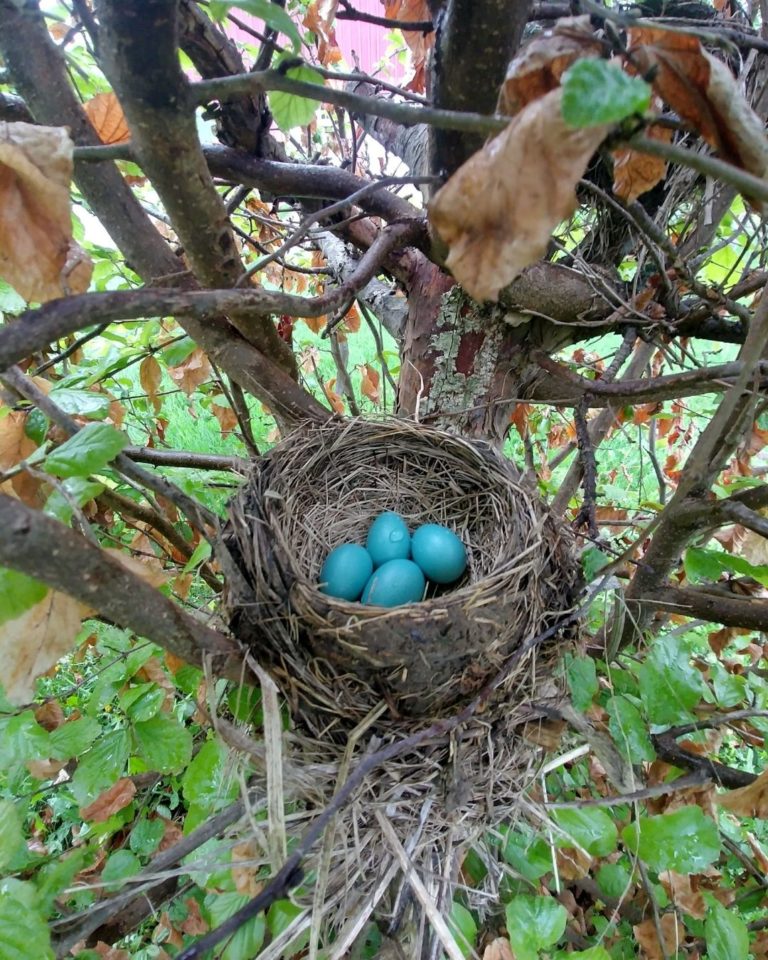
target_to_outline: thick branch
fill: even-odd
[[[659,759],[678,767],[703,773],[708,777],[724,787],[732,789],[750,785],[756,779],[756,775],[745,771],[741,771],[692,753],[680,746],[670,731],[661,734],[653,735],[652,740]]]
[[[532,0],[449,0],[446,10],[439,19],[432,63],[432,98],[437,108],[458,111],[474,110],[483,113],[494,112],[499,89],[506,73],[507,64],[519,45],[528,16]],[[435,129],[432,134],[430,146],[430,169],[432,173],[450,175],[483,145],[483,135]]]
[[[223,634],[211,629],[184,612],[154,588],[137,577],[117,560],[62,524],[8,496],[0,494],[0,563],[42,581],[50,587],[70,595],[120,626],[148,639],[190,663],[201,665],[207,655],[217,658],[216,672],[236,678],[240,672],[238,652],[234,643]]]
[[[95,323],[155,316],[179,316],[189,328],[191,318],[197,318],[196,329],[201,330],[204,347],[212,359],[225,369],[238,371],[235,377],[247,390],[272,398],[266,402],[279,404],[276,410],[287,410],[297,419],[327,416],[327,411],[307,394],[297,388],[292,379],[256,350],[243,350],[248,346],[225,325],[213,322],[216,315],[251,309],[302,317],[317,317],[336,310],[356,295],[379,271],[382,262],[390,252],[409,243],[411,237],[421,231],[421,224],[415,220],[389,226],[380,231],[374,243],[360,260],[352,274],[339,286],[318,297],[306,298],[258,288],[191,291],[152,289],[85,294],[53,301],[34,311],[28,311],[11,324],[0,328],[0,371],[55,340]],[[237,361],[237,351],[243,354]]]
[[[247,466],[247,462],[238,457],[202,454],[194,452],[132,446],[124,448],[124,454],[134,461],[161,466],[231,472],[243,472]]]
[[[131,129],[133,149],[161,199],[197,278],[208,287],[232,287],[242,278],[244,270],[225,207],[214,186],[199,144],[194,109],[188,83],[179,64],[177,45],[177,0],[147,0],[138,7],[113,0],[102,0],[97,6],[101,23],[100,48],[105,69],[119,97]],[[278,336],[270,315],[252,311],[247,314],[233,313],[229,318],[244,338],[289,372],[294,372],[293,354]]]
[[[650,590],[645,596],[645,600],[650,610],[663,610],[714,623],[763,631],[768,631],[768,600],[734,594],[725,587],[713,586],[704,588],[682,587],[675,587],[670,584],[665,584],[658,588]]]

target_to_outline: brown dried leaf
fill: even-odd
[[[260,869],[259,860],[260,849],[252,838],[236,845],[232,850],[232,874],[237,892],[252,897],[256,895],[264,885],[256,879]]]
[[[524,46],[509,64],[505,80],[500,91],[497,112],[509,116],[514,116],[528,104],[560,86],[563,73],[578,59],[601,56],[603,50],[591,27],[589,16],[563,17],[552,30],[548,30],[537,36]]]
[[[128,950],[113,947],[100,940],[93,949],[103,960],[131,960],[131,956]]]
[[[169,368],[169,374],[182,391],[188,395],[192,394],[194,390],[209,378],[211,370],[209,360],[202,350],[198,346],[183,363],[175,367]]]
[[[367,364],[363,364],[358,367],[361,375],[361,391],[362,395],[368,398],[377,407],[380,403],[380,395],[379,390],[380,378],[379,374],[374,368]]]
[[[24,763],[29,772],[34,778],[42,780],[54,779],[66,765],[66,761],[61,761],[50,759],[42,760],[29,760]]]
[[[174,821],[161,817],[165,824],[165,828],[163,836],[158,847],[158,852],[162,852],[174,846],[182,840],[183,836],[183,832],[181,826]]]
[[[176,688],[168,674],[160,661],[157,657],[150,657],[138,672],[138,677],[143,680],[156,683],[158,687],[165,691],[165,695],[162,709],[167,712],[172,710],[175,700],[175,696]]]
[[[84,110],[101,141],[105,144],[115,144],[127,142],[131,137],[127,122],[120,104],[114,92],[99,93],[83,104]]]
[[[307,327],[315,333],[318,334],[326,325],[328,316],[324,315],[319,317],[308,317],[302,318]]]
[[[162,566],[162,562],[154,556],[134,557],[117,548],[106,548],[104,552],[108,554],[118,561],[131,572],[145,582],[154,587],[162,587],[168,580],[168,576]]]
[[[335,18],[338,0],[315,0],[309,6],[302,24],[317,36],[318,42],[318,58],[323,66],[329,66],[340,61],[343,57],[337,42],[333,22]]]
[[[525,723],[522,728],[521,735],[528,743],[544,748],[547,752],[552,752],[558,748],[567,725],[565,721],[543,718]]]
[[[715,799],[718,804],[737,816],[768,818],[768,770],[757,777],[755,781],[747,786],[731,790],[719,795]]]
[[[625,202],[629,204],[661,182],[666,174],[666,160],[629,149],[621,149],[614,152],[614,168],[613,193]],[[672,143],[673,129],[651,124],[645,132],[645,136],[649,139],[667,143]],[[654,97],[652,105],[659,113],[663,106],[658,97]]]
[[[343,400],[339,394],[335,392],[334,388],[337,380],[334,378],[323,384],[324,393],[334,412],[338,414],[343,415],[345,411]]]
[[[116,813],[128,806],[132,801],[136,793],[136,786],[130,778],[122,778],[102,793],[90,804],[85,807],[80,808],[80,815],[84,821],[104,822]]]
[[[559,874],[564,879],[570,881],[580,879],[588,875],[594,861],[587,851],[577,846],[557,848],[555,856]]]
[[[426,61],[430,50],[434,44],[435,32],[425,34],[421,32],[403,30],[403,38],[411,53],[414,73],[405,88],[414,92],[424,92],[426,84]],[[396,19],[404,21],[427,21],[431,19],[431,12],[428,5],[427,0],[384,0],[385,16],[390,19]]]
[[[92,271],[92,263],[80,246],[73,240],[69,189],[73,167],[72,154],[73,144],[65,128],[44,127],[31,124],[0,122],[0,275],[26,300],[43,302],[73,293],[83,293],[88,287]]]
[[[497,938],[488,944],[485,948],[482,960],[515,960],[510,943],[506,938]]]
[[[672,871],[664,871],[659,874],[659,879],[671,900],[675,905],[694,918],[703,919],[706,913],[706,906],[703,895],[698,888],[697,878],[686,875],[681,875]]]
[[[760,869],[763,873],[768,873],[768,856],[753,834],[747,832],[746,836],[747,840],[757,863]]]
[[[237,416],[234,411],[230,406],[223,406],[216,403],[211,404],[211,411],[219,422],[222,435],[231,432],[237,427],[238,423]]]
[[[174,926],[170,918],[168,911],[163,911],[160,915],[159,921],[152,934],[152,941],[156,943],[166,943],[171,945],[178,949],[183,946],[183,937],[179,930]]]
[[[187,918],[181,923],[180,928],[181,932],[193,936],[198,936],[207,932],[209,928],[207,923],[202,916],[198,902],[194,898],[190,897],[185,900],[188,912]]]
[[[38,707],[34,712],[35,718],[39,724],[49,731],[56,729],[65,723],[65,718],[62,707],[57,701],[53,700],[45,703]]]
[[[36,445],[25,433],[27,413],[20,411],[12,411],[0,419],[0,470],[7,470],[29,457],[36,450]],[[42,481],[23,471],[0,485],[0,492],[15,497],[30,506],[40,509],[45,499],[42,489]]]
[[[650,918],[633,927],[636,941],[640,947],[645,960],[665,960],[665,956],[675,956],[677,949],[684,939],[685,935],[685,930],[674,914],[668,913],[662,916],[660,922],[661,930],[664,941],[664,949],[663,951],[657,935],[654,919]]]
[[[477,300],[496,300],[500,290],[511,282],[524,268],[544,254],[552,229],[575,210],[576,200],[574,189],[590,158],[603,139],[608,128],[603,126],[574,129],[565,124],[561,111],[562,90],[558,89],[527,105],[514,119],[506,130],[470,158],[450,179],[430,203],[429,220],[450,248],[446,263],[460,284]]]
[[[152,404],[156,414],[161,409],[162,402],[158,397],[158,393],[162,380],[162,370],[159,363],[154,356],[150,355],[145,358],[140,365],[139,371],[140,381],[142,388],[146,393]]]
[[[632,28],[628,33],[628,45],[633,67],[645,76],[653,72],[652,84],[657,94],[684,120],[694,126],[723,159],[762,178],[768,169],[768,143],[762,122],[746,100],[737,82],[726,65],[703,49],[698,38],[685,33],[659,30],[654,28]]]
[[[79,631],[82,617],[86,614],[86,608],[76,600],[62,593],[50,590],[42,600],[16,618],[0,625],[0,661],[3,665],[3,682],[8,699],[15,704],[27,703],[34,696],[35,680],[44,674],[69,652]]]

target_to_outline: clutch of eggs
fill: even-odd
[[[453,583],[463,575],[467,566],[466,550],[458,536],[446,527],[436,524],[425,524],[417,528],[411,536],[405,521],[398,513],[387,511],[376,517],[368,532],[365,547],[352,543],[343,544],[330,551],[320,571],[319,588],[325,595],[349,601],[361,600],[363,604],[390,607],[423,600],[427,579],[442,585]]]

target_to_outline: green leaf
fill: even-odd
[[[651,88],[642,78],[629,75],[616,65],[602,59],[588,58],[577,61],[563,75],[562,113],[566,123],[573,127],[584,127],[617,123],[633,115],[645,112],[650,106]]]
[[[136,855],[128,850],[118,850],[109,857],[101,875],[101,880],[110,892],[121,888],[127,879],[137,874],[141,868],[140,862]]]
[[[731,673],[718,661],[714,661],[710,666],[710,674],[717,703],[721,708],[732,708],[742,703],[746,696],[748,684],[747,678]]]
[[[586,807],[582,808],[567,808],[556,810],[554,814],[555,821],[566,834],[579,846],[595,857],[605,857],[617,848],[618,834],[617,829],[611,817],[602,809],[595,807]]]
[[[151,820],[144,818],[135,823],[130,835],[129,842],[130,849],[139,856],[145,857],[154,852],[162,839],[165,828],[164,822],[160,819]]]
[[[671,870],[683,874],[700,872],[717,859],[720,853],[720,841],[717,826],[698,806],[686,806],[672,812],[650,817],[645,817],[627,826],[622,832],[623,842],[655,871]]]
[[[83,755],[100,734],[102,729],[98,721],[91,717],[80,717],[74,720],[66,722],[50,733],[51,757],[60,760],[66,760]]]
[[[685,552],[684,563],[684,568],[686,575],[691,582],[706,581],[715,582],[719,580],[723,573],[729,573],[752,577],[764,586],[768,586],[768,565],[754,565],[748,562],[745,558],[732,555],[723,551],[690,548]]]
[[[582,951],[577,951],[565,953],[558,953],[555,960],[586,960],[612,960],[611,956],[603,946],[595,946]]]
[[[299,51],[301,44],[301,38],[297,27],[285,10],[268,0],[211,0],[209,7],[210,12],[215,19],[222,20],[230,7],[237,7],[264,21],[270,27],[282,33],[291,40],[295,52]]]
[[[135,722],[147,721],[157,715],[161,708],[165,699],[165,692],[154,682],[131,687],[120,694],[119,699],[120,705],[130,719]]]
[[[280,129],[286,132],[298,126],[305,126],[311,122],[319,105],[318,101],[294,94],[277,91],[271,91],[269,95],[269,105],[275,121]],[[325,85],[323,77],[309,66],[304,65],[286,70],[286,77],[321,86]]]
[[[51,391],[50,398],[63,410],[67,413],[93,420],[103,420],[109,413],[111,399],[104,394],[83,390],[67,388],[59,388]]]
[[[523,895],[519,895],[507,904],[505,909],[506,923],[509,939],[518,960],[537,960],[538,950],[555,944],[564,932],[567,919],[567,910],[552,897]]]
[[[458,945],[465,957],[473,954],[477,936],[477,924],[471,912],[461,904],[454,900],[448,920],[449,927],[456,940]]]
[[[93,851],[87,847],[79,847],[62,855],[57,859],[43,866],[35,879],[37,890],[37,902],[40,909],[46,913],[50,912],[53,908],[55,899],[59,897],[64,890],[71,885],[73,878],[94,859]]]
[[[514,829],[507,827],[500,827],[499,831],[503,837],[502,857],[519,875],[530,881],[534,882],[553,868],[552,854],[546,841],[539,837],[535,837],[530,829],[524,832],[522,828]]]
[[[584,550],[581,556],[581,562],[584,573],[585,580],[590,583],[594,580],[601,569],[608,563],[610,559],[606,553],[596,547],[590,546]]]
[[[0,800],[0,871],[5,870],[12,862],[20,851],[24,849],[23,830],[23,822],[15,804],[8,800]]]
[[[103,484],[80,477],[71,477],[63,482],[62,486],[66,492],[66,496],[60,489],[54,489],[47,501],[43,511],[64,523],[69,523],[73,514],[73,502],[81,507],[102,493],[104,489]]]
[[[287,899],[276,900],[270,907],[266,917],[266,924],[272,939],[276,938],[286,930],[305,910]],[[291,949],[283,951],[287,955],[291,955],[295,952],[299,952],[307,943],[297,944],[299,939],[305,940],[303,935],[291,944]],[[309,938],[309,931],[306,931],[306,942]]]
[[[251,919],[237,930],[227,942],[226,948],[221,955],[221,960],[250,960],[257,955],[263,943],[265,931],[265,920],[262,914]],[[229,892],[210,894],[205,900],[205,905],[208,910],[213,926],[218,927],[251,900],[248,896]]]
[[[99,470],[116,457],[129,441],[124,434],[107,423],[89,423],[63,444],[47,456],[44,466],[47,472],[60,477],[84,477]]]
[[[212,547],[209,541],[205,539],[201,539],[183,569],[181,573],[187,573],[193,570],[203,562],[209,558],[212,552]]]
[[[712,894],[704,893],[708,909],[704,925],[704,934],[707,946],[707,960],[749,960],[749,933],[745,922],[734,912],[726,908]]]
[[[193,740],[191,732],[173,717],[166,714],[159,714],[146,721],[134,723],[133,732],[137,750],[140,755],[152,770],[165,774],[178,773],[186,768],[191,759]]]
[[[29,909],[7,894],[1,894],[0,899],[0,957],[4,960],[53,960],[54,954],[51,948],[49,930],[42,917],[35,911]]]
[[[48,418],[39,408],[32,408],[27,414],[24,425],[24,434],[39,447],[44,441],[50,425]]]
[[[567,655],[566,662],[566,674],[574,708],[580,712],[587,711],[599,689],[598,684],[595,661],[590,657],[582,656]]]
[[[39,581],[16,571],[0,566],[0,624],[16,619],[29,609],[33,607],[45,597],[48,591],[48,587]]]
[[[50,756],[50,735],[37,721],[31,709],[0,720],[0,768],[5,768],[31,760],[46,758]]]
[[[621,863],[608,863],[602,865],[596,875],[597,882],[602,893],[609,898],[620,900],[625,896],[631,882],[631,874],[628,868]]]
[[[690,719],[692,710],[699,702],[706,690],[706,686],[700,673],[690,662],[690,656],[682,637],[676,636],[661,637],[655,642],[638,671],[640,693],[646,713],[651,723],[659,725],[675,724]]]
[[[123,773],[129,756],[129,738],[125,728],[107,732],[97,740],[79,763],[72,779],[72,789],[79,806],[85,806],[94,800],[107,788],[116,782]]]
[[[605,707],[609,715],[609,731],[619,751],[632,763],[637,763],[641,761],[652,761],[655,757],[655,752],[649,736],[646,723],[639,710],[631,700],[624,696],[610,697]]]

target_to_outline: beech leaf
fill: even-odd
[[[609,128],[603,125],[577,129],[568,126],[562,115],[562,89],[557,89],[527,105],[501,134],[472,156],[451,178],[430,203],[429,215],[432,225],[450,248],[446,263],[465,290],[476,300],[496,300],[501,289],[509,284],[526,267],[543,255],[552,230],[576,208],[575,186]]]
[[[102,793],[90,804],[80,808],[80,814],[84,821],[104,822],[131,803],[136,793],[136,786],[130,778],[122,778]]]
[[[115,144],[127,142],[131,137],[129,128],[121,106],[114,92],[105,92],[97,95],[84,103],[83,108],[103,144]]]
[[[765,771],[756,778],[754,782],[746,786],[728,791],[716,797],[716,803],[738,816],[768,818],[768,771]]]
[[[92,272],[91,260],[73,239],[69,188],[73,169],[73,144],[65,128],[37,126],[33,124],[0,122],[0,274],[25,300],[42,302],[87,290]]]
[[[3,665],[2,682],[8,699],[11,703],[21,704],[33,699],[35,680],[59,661],[71,648],[80,629],[81,620],[86,611],[83,605],[73,598],[57,591],[48,591],[41,600],[14,619],[6,621],[0,628],[0,661]]]
[[[563,115],[567,123],[575,127],[584,127],[619,122],[632,115],[645,112],[650,105],[651,88],[642,78],[628,75],[617,65],[602,59],[590,58],[577,61],[565,73],[562,79],[563,95],[562,105]]]

